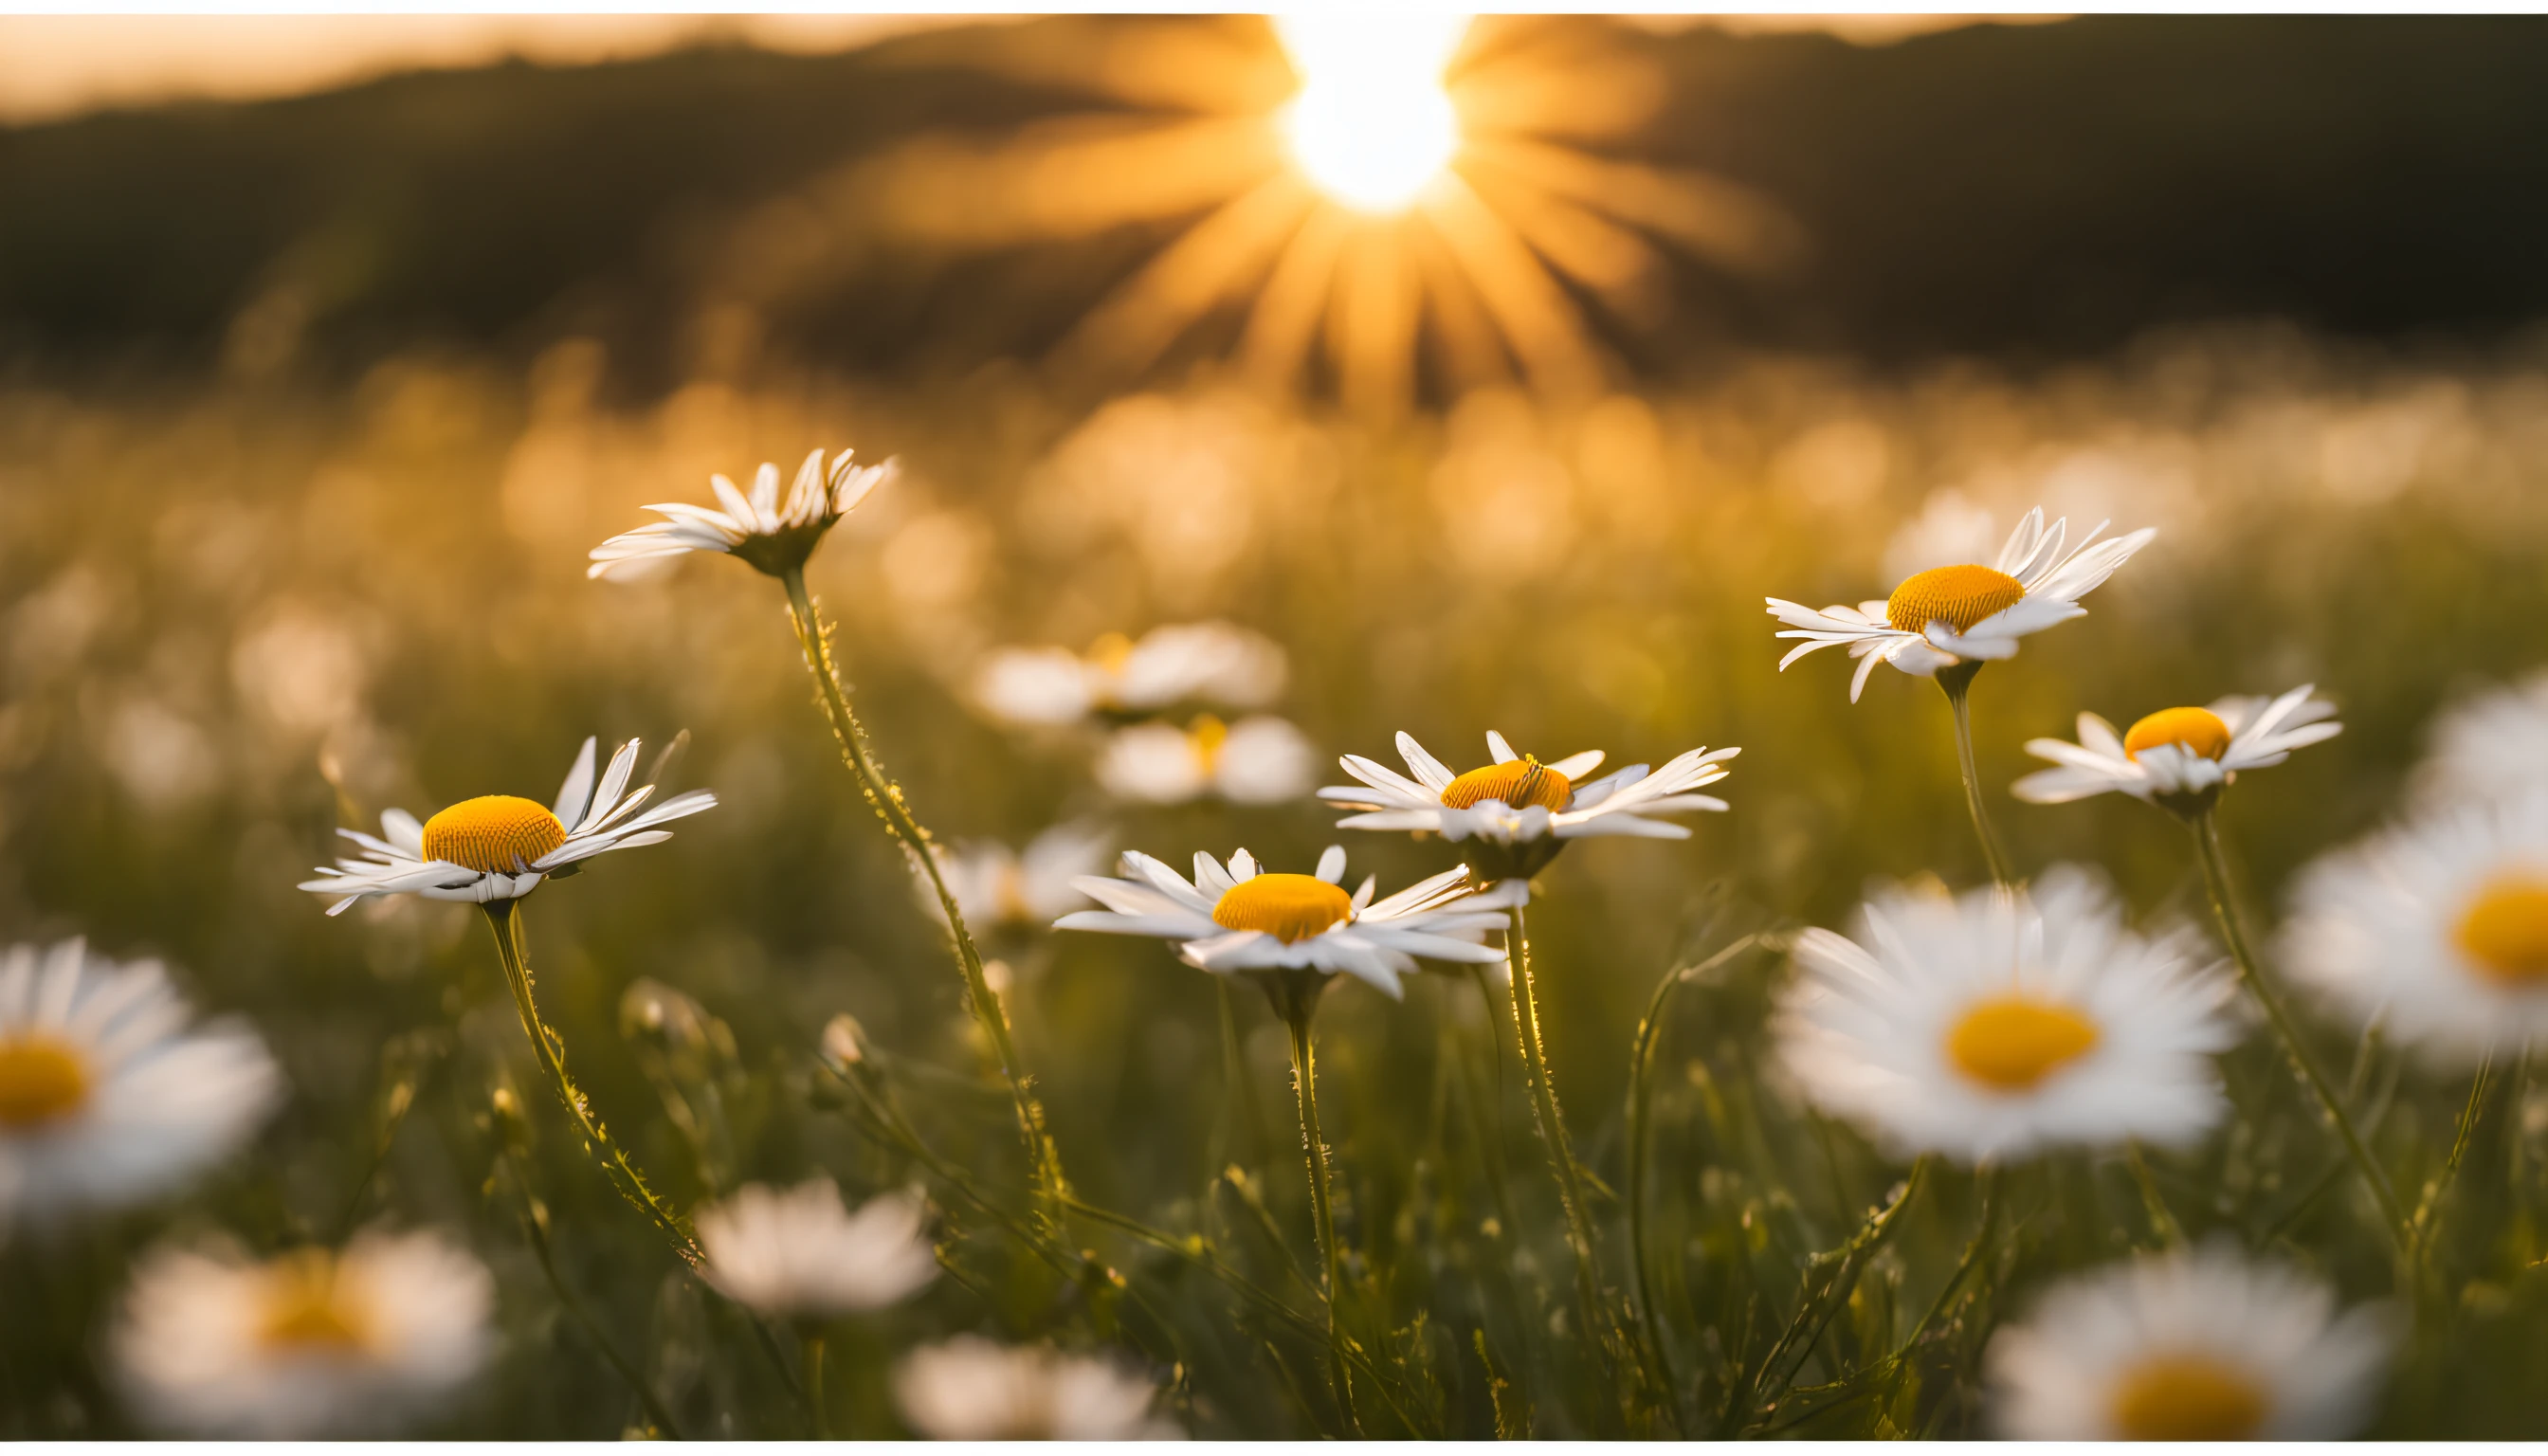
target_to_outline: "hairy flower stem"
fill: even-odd
[[[2414,1244],[2411,1254],[2419,1262],[2430,1253],[2441,1203],[2464,1160],[2483,1112],[2492,1077],[2492,1050],[2482,1056],[2472,1082],[2469,1096],[2459,1120],[2453,1142],[2440,1172],[2426,1183],[2409,1225]]]
[[[587,1148],[625,1199],[651,1219],[683,1261],[694,1268],[704,1264],[704,1254],[685,1222],[652,1191],[635,1162],[618,1142],[610,1138],[585,1094],[573,1082],[565,1064],[562,1039],[543,1021],[536,1005],[518,898],[483,904],[524,1029],[570,1116],[574,1119]]]
[[[1040,1217],[1057,1228],[1068,1190],[1057,1150],[1017,1052],[1004,1012],[984,973],[982,958],[933,851],[931,837],[909,810],[899,790],[878,768],[839,681],[824,626],[798,568],[782,575],[797,639],[843,758],[867,800],[927,877],[950,926],[970,1010],[988,1038],[1009,1089],[1040,1193]]]
[[[1507,941],[1511,968],[1510,1001],[1516,1038],[1525,1066],[1537,1124],[1555,1172],[1577,1270],[1577,1290],[1584,1334],[1614,1391],[1617,1386],[1612,1332],[1601,1296],[1597,1249],[1584,1188],[1583,1171],[1569,1138],[1548,1069],[1528,952],[1524,909],[1514,906]]]
[[[2004,886],[2013,883],[2007,861],[1987,814],[1977,773],[1972,743],[1969,704],[1969,686],[1983,664],[1971,661],[1941,670],[1934,676],[1951,704],[1960,774],[1969,813],[1988,867],[1994,880]]]
[[[830,1440],[831,1436],[825,1396],[824,1375],[825,1342],[819,1330],[809,1323],[800,1330],[803,1392],[808,1413],[811,1436],[816,1440]]]
[[[2208,806],[2188,819],[2217,923],[2246,988],[2266,1014],[2297,1075],[2315,1095],[2325,1118],[2334,1128],[2380,1209],[2390,1232],[2404,1251],[2412,1252],[2413,1233],[2387,1179],[2376,1163],[2337,1093],[2310,1056],[2294,1020],[2251,950],[2234,904],[2214,812]]]
[[[1316,1101],[1312,1023],[1318,986],[1302,984],[1300,972],[1283,974],[1277,1008],[1289,1027],[1296,1095],[1308,1165],[1315,1225],[1325,1273],[1327,1333],[1335,1397],[1349,1426],[1358,1437],[1362,1428],[1354,1410],[1345,1336],[1339,1312],[1344,1298],[1343,1265],[1334,1223],[1326,1146],[1320,1134]]]

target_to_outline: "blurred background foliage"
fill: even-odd
[[[1073,66],[1177,28],[1262,46],[1259,21],[1063,19],[901,39],[834,58],[715,50],[567,71],[511,65],[269,103],[107,115],[0,133],[0,928],[169,958],[198,1002],[254,1018],[295,1090],[254,1153],[182,1202],[80,1233],[13,1346],[10,1434],[123,1430],[86,1353],[123,1250],[174,1228],[280,1244],[379,1219],[462,1228],[499,1272],[511,1350],[440,1433],[607,1437],[634,1408],[540,1278],[510,1179],[538,1181],[566,1277],[700,1433],[794,1434],[782,1381],[577,1154],[540,1084],[474,914],[403,900],[329,919],[293,886],[345,824],[495,791],[548,799],[584,735],[688,741],[670,786],[713,786],[721,807],[527,905],[542,991],[589,1089],[678,1201],[828,1168],[861,1196],[913,1175],[816,1097],[815,1030],[848,1010],[940,1146],[1014,1201],[1023,1172],[933,924],[826,742],[772,585],[713,559],[634,587],[587,584],[583,552],[656,501],[819,446],[902,457],[908,473],[840,528],[811,573],[883,760],[942,838],[1024,840],[1081,813],[1175,864],[1202,848],[1303,868],[1335,834],[1316,806],[1110,806],[1072,740],[1004,734],[965,706],[981,653],[1221,615],[1290,650],[1287,713],[1325,751],[1384,756],[1396,729],[1466,765],[1493,726],[1543,758],[1600,746],[1616,764],[1740,743],[1729,800],[1686,845],[1589,842],[1547,872],[1533,910],[1558,1083],[1591,1165],[1619,1187],[1632,1034],[1659,979],[1762,926],[1842,923],[1872,876],[1980,877],[1935,688],[1881,672],[1857,706],[1827,658],[1780,675],[1762,596],[1857,601],[1941,550],[1987,552],[2027,506],[2162,534],[2090,607],[1976,686],[1983,776],[2003,786],[2083,707],[2112,717],[2316,681],[2348,731],[2238,789],[2226,818],[2259,914],[2301,862],[2383,821],[2437,704],[2537,664],[2548,607],[2548,339],[2528,328],[2542,301],[2541,26],[2525,21],[2112,19],[1947,33],[1871,49],[1820,36],[1604,35],[1664,77],[1636,154],[1709,169],[1776,202],[1810,244],[1800,272],[1756,282],[1678,262],[1672,306],[1605,326],[1606,380],[1578,399],[1421,382],[1415,410],[1388,415],[1245,388],[1215,366],[1211,330],[1137,380],[1055,371],[1044,351],[1175,229],[1176,218],[978,250],[818,228],[825,268],[762,289],[746,224],[932,128],[994,133],[1125,103]],[[1655,1054],[1657,1287],[1687,1422],[1831,1435],[1974,1430],[1969,1353],[2031,1282],[2143,1240],[2139,1198],[2114,1163],[2051,1162],[2019,1181],[2015,1261],[1901,1370],[1741,1416],[1739,1385],[1793,1310],[1807,1254],[1837,1245],[1897,1174],[1850,1133],[1802,1119],[1760,1059],[1772,956],[1736,956],[1672,1003]],[[1436,1433],[1602,1432],[1566,1324],[1567,1253],[1510,1053],[1465,979],[1426,977],[1402,1009],[1346,984],[1321,1009],[1322,1080],[1349,1234]],[[1149,944],[1009,932],[1015,1019],[1071,1172],[1091,1200],[1216,1246],[1271,1289],[1313,1258],[1279,1022],[1240,998],[1229,1074],[1216,986]],[[885,1432],[884,1357],[912,1337],[968,1328],[1137,1347],[1200,1436],[1325,1429],[1317,1341],[1266,1323],[1178,1257],[1083,1228],[1133,1295],[1059,1287],[955,1206],[956,1281],[864,1327],[838,1367],[864,1432]],[[2534,1435],[2521,1354],[2548,1332],[2534,1206],[2548,1106],[2526,1090],[2484,1124],[2448,1247],[2450,1307],[2417,1322],[2381,1433]],[[2389,1268],[2276,1062],[2254,1044],[2230,1068],[2246,1124],[2158,1171],[2187,1228],[2232,1227],[2374,1298]],[[2199,908],[2180,831],[2136,803],[2034,810],[1993,794],[2019,864],[2099,863],[2153,920]],[[1919,1209],[1795,1382],[1842,1382],[1911,1322],[1969,1231],[1968,1181]],[[2464,1089],[2374,1053],[2354,1067],[2405,1188],[2434,1165]],[[543,1143],[508,1171],[484,1109],[491,1084],[521,1086]],[[1346,845],[1389,888],[1452,862],[1445,849],[1373,836]]]

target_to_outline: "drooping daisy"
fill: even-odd
[[[2189,1251],[2145,1255],[2066,1281],[2046,1294],[2027,1321],[2000,1330],[1988,1350],[1986,1366],[1993,1422],[2007,1438],[2041,1441],[2129,1440],[2140,1441],[2325,1440],[2351,1436],[2371,1413],[2392,1343],[2383,1311],[2361,1306],[2339,1317],[2328,1287],[2281,1263],[2250,1262],[2224,1236]]]
[[[1157,626],[1136,642],[1120,633],[1105,634],[1082,656],[1061,648],[1005,648],[987,655],[976,673],[972,700],[995,720],[1017,726],[1058,726],[1077,722],[1095,713],[1146,713],[1189,702],[1243,709],[1264,706],[1280,693],[1289,672],[1282,647],[1263,635],[1222,620]]]
[[[918,1197],[891,1193],[871,1199],[853,1214],[846,1211],[837,1184],[820,1176],[784,1192],[755,1183],[696,1215],[695,1228],[708,1260],[701,1273],[721,1293],[752,1310],[768,1316],[819,1318],[877,1309],[898,1303],[935,1279],[939,1266],[925,1229],[927,1209]]]
[[[2140,718],[2122,736],[2101,716],[2083,711],[2077,718],[2078,743],[2039,737],[2026,744],[2028,753],[2060,766],[2018,779],[2011,792],[2029,802],[2054,805],[2114,790],[2172,807],[2201,808],[2240,772],[2279,765],[2294,751],[2340,734],[2332,703],[2313,698],[2314,684],[2305,684],[2269,700],[2259,696],[2227,696],[2206,707],[2170,707]]]
[[[1955,896],[1934,881],[1884,892],[1863,908],[1856,938],[1810,929],[1796,944],[1799,977],[1783,999],[1778,1025],[1781,1060],[1809,1100],[1867,1129],[1902,1154],[1938,1151],[1967,1162],[1993,1162],[2059,1145],[2108,1145],[2130,1139],[2182,1144],[2216,1124],[2226,1108],[2211,1057],[2238,1040],[2227,1011],[2234,986],[2199,958],[2199,943],[2182,932],[2147,941],[2127,929],[2102,882],[2071,866],[2055,866],[2029,890],[1989,887]]]
[[[1143,723],[1120,729],[1109,737],[1097,760],[1094,774],[1101,787],[1122,800],[1158,804],[1184,803],[1210,794],[1240,804],[1280,803],[1308,790],[1315,774],[1316,753],[1305,734],[1284,719],[1258,714],[1228,724],[1206,712],[1182,730],[1166,722]]]
[[[946,1342],[913,1350],[894,1371],[895,1398],[909,1426],[929,1439],[965,1441],[1053,1440],[1115,1441],[1182,1439],[1184,1433],[1172,1422],[1151,1413],[1157,1392],[1151,1383],[1112,1359],[1061,1352],[1045,1346],[1007,1347],[976,1335],[960,1335]]]
[[[228,1251],[157,1250],[137,1266],[111,1343],[119,1375],[147,1424],[205,1436],[269,1439],[384,1433],[434,1414],[478,1372],[490,1350],[494,1284],[482,1263],[435,1235],[366,1233],[335,1255],[314,1247],[258,1263]]]
[[[2318,860],[2296,881],[2281,942],[2282,960],[2292,974],[2361,1023],[2378,1016],[2390,1037],[2425,1047],[2445,1060],[2473,1060],[2489,1047],[2517,1046],[2548,1033],[2548,791],[2535,791],[2501,804],[2437,810]]]
[[[0,954],[0,1227],[20,1216],[40,1218],[76,1209],[125,1207],[167,1190],[227,1157],[248,1138],[282,1101],[283,1080],[257,1035],[241,1021],[224,1020],[187,1032],[191,1012],[154,961],[122,964],[89,954],[75,938],[44,950],[23,944]]]
[[[616,752],[596,790],[594,776],[596,740],[588,737],[552,807],[511,795],[485,795],[450,805],[421,823],[401,808],[385,811],[380,838],[350,828],[337,831],[366,850],[362,859],[342,859],[297,888],[336,898],[326,913],[336,915],[364,897],[411,892],[431,899],[484,904],[527,895],[545,879],[571,873],[587,860],[611,851],[661,843],[673,836],[658,826],[716,806],[713,791],[691,789],[641,813],[636,812],[654,792],[654,784],[627,789],[641,743],[633,738]]]
[[[1110,854],[1108,834],[1085,823],[1054,825],[1036,837],[1022,853],[989,840],[934,849],[940,860],[941,872],[968,927],[978,930],[1001,926],[1044,928],[1061,914],[1085,903],[1085,896],[1071,885],[1075,877],[1103,870]],[[923,879],[914,881],[925,910],[944,921],[945,911],[934,890]]]
[[[1802,657],[1828,646],[1844,645],[1860,665],[1851,684],[1851,700],[1857,701],[1876,662],[1918,677],[1959,664],[2013,658],[2020,638],[2086,613],[2076,600],[2099,586],[2156,533],[2152,527],[2099,542],[2103,521],[2065,555],[2066,518],[2046,527],[2040,505],[2019,523],[1992,566],[1950,565],[1919,572],[1900,583],[1888,598],[1815,610],[1777,597],[1766,598],[1770,614],[1792,629],[1774,635],[1803,641],[1780,660],[1780,670]]]
[[[1502,961],[1504,953],[1478,944],[1487,932],[1506,928],[1509,897],[1503,890],[1470,893],[1465,868],[1449,869],[1375,903],[1376,878],[1369,877],[1350,895],[1341,885],[1347,857],[1340,846],[1324,851],[1314,875],[1263,871],[1243,848],[1225,866],[1208,854],[1197,853],[1192,882],[1161,862],[1134,851],[1123,855],[1124,879],[1084,876],[1074,884],[1109,908],[1072,913],[1055,922],[1056,928],[1144,936],[1168,940],[1187,963],[1218,974],[1298,971],[1352,974],[1394,999],[1404,999],[1400,977],[1416,971],[1416,957],[1487,964]]]
[[[748,496],[723,475],[711,475],[711,488],[723,510],[682,502],[656,503],[644,507],[668,517],[608,539],[590,553],[589,579],[639,577],[674,558],[695,551],[728,553],[773,577],[800,570],[823,535],[899,470],[895,459],[870,467],[853,466],[854,451],[842,450],[825,469],[823,450],[810,452],[797,473],[783,504],[778,500],[778,468],[773,463],[762,464]]]
[[[2429,804],[2477,803],[2548,788],[2548,673],[2537,673],[2515,683],[2479,693],[2453,705],[2436,718],[2429,732],[2430,752],[2412,775],[2417,798]]]
[[[1318,797],[1331,804],[1363,811],[1339,821],[1338,827],[1439,834],[1455,843],[1473,840],[1507,853],[1489,857],[1498,877],[1527,876],[1546,864],[1570,839],[1616,835],[1676,839],[1689,838],[1689,828],[1649,816],[1691,811],[1725,811],[1726,801],[1691,791],[1728,775],[1721,764],[1740,754],[1740,748],[1698,749],[1680,755],[1652,774],[1640,763],[1581,785],[1576,781],[1599,767],[1603,751],[1588,750],[1546,765],[1515,753],[1500,732],[1487,733],[1491,766],[1455,774],[1404,731],[1395,740],[1412,779],[1361,756],[1347,755],[1338,762],[1361,784],[1321,787]]]

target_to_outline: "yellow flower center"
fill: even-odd
[[[265,1347],[314,1353],[354,1353],[368,1346],[371,1320],[352,1283],[328,1253],[313,1249],[290,1254],[268,1266],[255,1336]]]
[[[1518,761],[1495,765],[1461,774],[1441,790],[1440,800],[1448,808],[1466,808],[1493,798],[1516,810],[1538,805],[1556,813],[1570,803],[1574,787],[1566,775],[1526,758]]]
[[[2142,1359],[2126,1374],[2113,1396],[2112,1414],[2121,1438],[2137,1441],[2245,1440],[2255,1437],[2269,1411],[2266,1394],[2249,1374],[2205,1355],[2160,1353]]]
[[[2454,938],[2460,950],[2487,978],[2507,986],[2529,986],[2548,980],[2548,877],[2534,871],[2517,871],[2497,876],[2471,901],[2457,925]]]
[[[433,816],[423,825],[422,846],[425,859],[449,862],[482,871],[512,873],[565,845],[567,830],[548,808],[530,800],[510,795],[486,795],[453,804]]]
[[[1224,748],[1230,735],[1229,727],[1219,717],[1210,713],[1202,713],[1192,720],[1187,731],[1188,740],[1206,775],[1215,772]]]
[[[2012,993],[1980,1001],[1963,1014],[1949,1033],[1946,1049],[1953,1064],[1969,1078],[1997,1092],[2014,1093],[2033,1090],[2053,1072],[2090,1051],[2100,1040],[2097,1027],[2070,1007]]]
[[[59,1040],[40,1035],[0,1036],[0,1131],[30,1131],[74,1113],[87,1101],[90,1077],[84,1060],[73,1046]]]
[[[2136,758],[2143,751],[2163,745],[2172,745],[2201,757],[2217,761],[2224,757],[2230,743],[2230,730],[2218,715],[2202,707],[2176,707],[2153,712],[2133,724],[2124,739],[2127,755]]]
[[[1957,633],[1967,632],[1983,620],[2021,601],[2026,592],[2016,579],[1993,569],[1975,565],[1954,565],[1919,572],[1901,583],[1887,600],[1887,619],[1896,630],[1922,633],[1931,621],[1944,620]]]
[[[1260,931],[1290,945],[1321,933],[1352,917],[1351,897],[1340,887],[1314,876],[1294,873],[1262,873],[1224,892],[1211,913],[1215,923],[1227,929]]]
[[[1134,642],[1123,633],[1110,631],[1096,638],[1086,655],[1087,662],[1110,674],[1120,674],[1129,661],[1134,649]]]

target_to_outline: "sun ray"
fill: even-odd
[[[1723,266],[1754,274],[1774,273],[1794,263],[1803,243],[1801,231],[1783,213],[1749,190],[1705,176],[1595,156],[1578,149],[1519,138],[1496,138],[1473,142],[1463,163],[1500,169],[1622,221],[1672,238]]]
[[[1565,198],[1495,167],[1463,165],[1462,174],[1491,210],[1509,223],[1521,239],[1557,271],[1593,292],[1611,313],[1623,318],[1638,319],[1650,313],[1662,294],[1662,257],[1656,248],[1638,233]]]
[[[1506,222],[1496,214],[1457,174],[1446,174],[1425,198],[1424,213],[1473,281],[1535,390],[1556,397],[1582,397],[1598,388],[1603,370],[1590,347],[1580,311]]]
[[[1228,203],[1181,236],[1087,317],[1056,351],[1055,366],[1067,373],[1086,367],[1136,373],[1147,368],[1204,315],[1266,275],[1320,200],[1301,176],[1284,170]]]
[[[1518,375],[1539,392],[1574,396],[1597,388],[1612,364],[1600,328],[1650,331],[1669,314],[1674,249],[1745,278],[1774,278],[1803,255],[1803,233],[1774,204],[1720,179],[1587,151],[1563,139],[1624,136],[1656,114],[1660,75],[1586,26],[1368,12],[1279,18],[1268,31],[1240,22],[1125,23],[1123,31],[1066,21],[1051,54],[1038,49],[1045,32],[1021,27],[994,67],[1047,84],[1073,83],[1136,105],[1184,107],[1177,115],[1069,115],[994,136],[931,134],[839,172],[822,189],[763,210],[733,234],[738,285],[765,307],[851,273],[895,243],[985,251],[1165,224],[1175,235],[1096,303],[1046,356],[1046,366],[1073,378],[1130,380],[1157,369],[1206,318],[1242,307],[1235,359],[1243,376],[1283,392],[1331,377],[1347,404],[1389,413],[1407,406],[1427,356],[1442,387],[1455,392]]]
[[[1262,386],[1279,391],[1293,388],[1299,380],[1323,316],[1337,260],[1351,227],[1351,218],[1333,205],[1322,204],[1315,208],[1283,251],[1251,311],[1240,347],[1242,370]]]
[[[1413,343],[1417,332],[1419,299],[1402,234],[1414,220],[1393,216],[1361,219],[1348,234],[1336,272],[1336,304],[1329,314],[1329,341],[1342,395],[1367,412],[1390,418],[1405,412],[1413,395]]]

